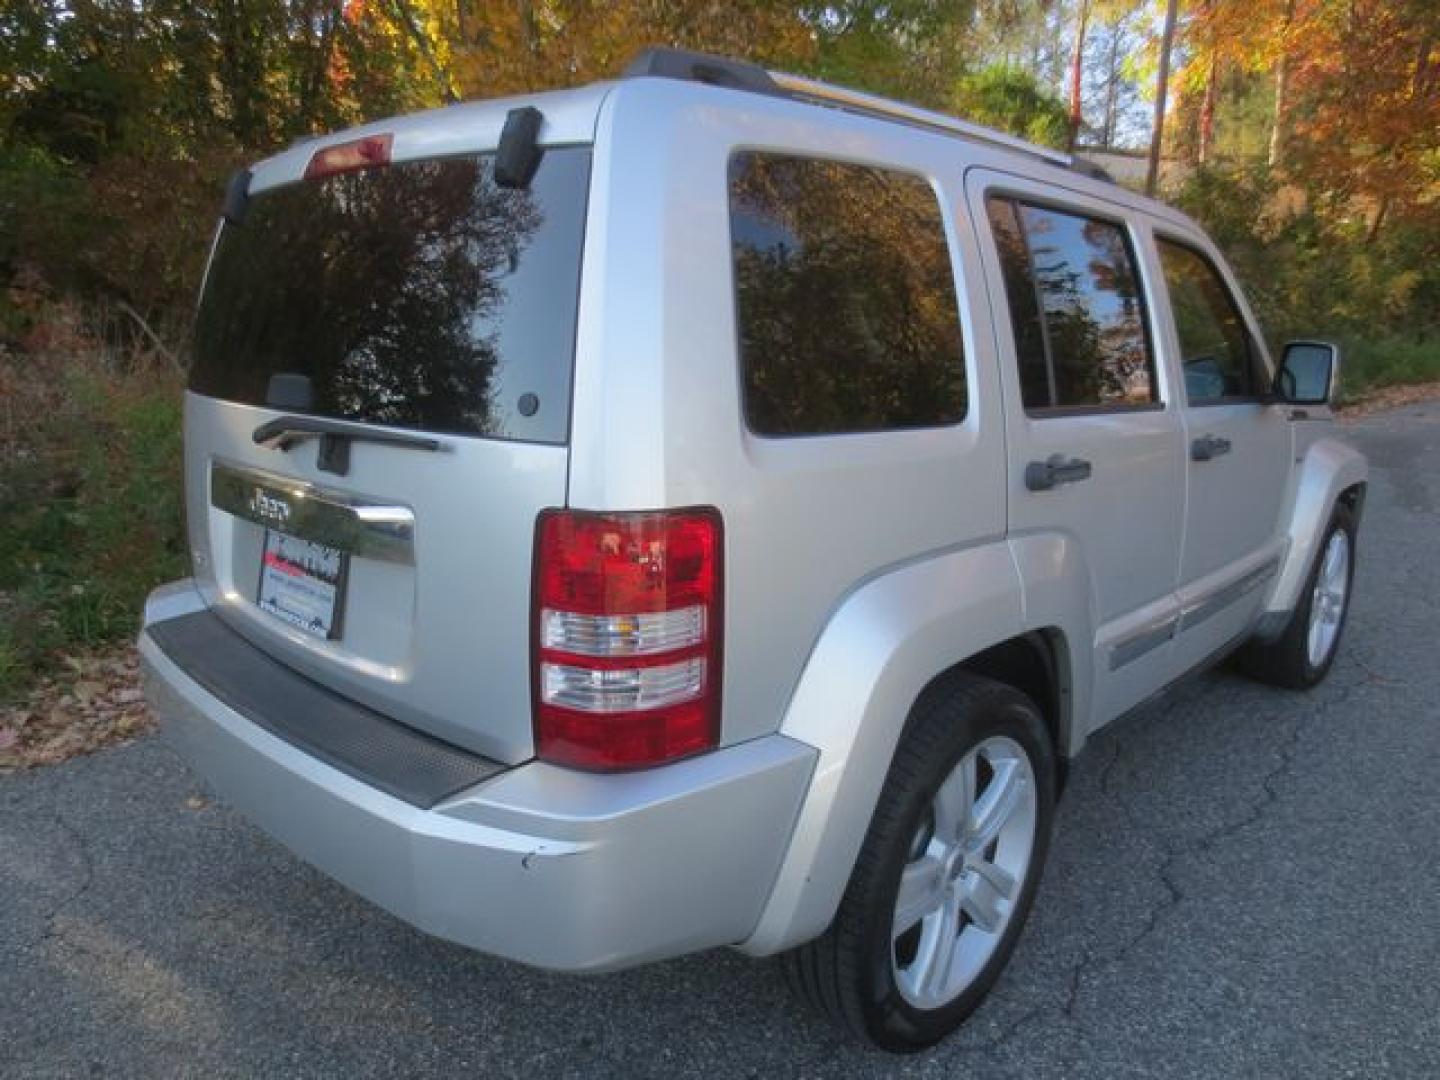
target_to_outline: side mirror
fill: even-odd
[[[1275,393],[1283,401],[1299,405],[1322,405],[1332,403],[1337,395],[1339,386],[1340,350],[1336,344],[1314,341],[1295,341],[1285,344],[1281,366],[1276,376]]]

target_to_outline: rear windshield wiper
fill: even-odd
[[[443,451],[447,446],[439,439],[425,435],[379,430],[367,425],[313,416],[284,415],[265,422],[253,429],[252,439],[255,444],[287,451],[298,442],[311,438],[320,438],[317,468],[342,476],[348,473],[351,441],[360,441],[432,452]]]

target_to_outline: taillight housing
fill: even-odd
[[[723,542],[721,516],[714,508],[634,512],[542,511],[536,523],[532,664],[535,739],[538,757],[554,763],[589,770],[623,770],[659,765],[715,747],[719,732],[723,587]]]

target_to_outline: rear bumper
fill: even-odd
[[[816,759],[814,749],[782,736],[770,736],[654,770],[614,775],[583,774],[535,762],[513,767],[426,808],[406,801],[324,761],[245,716],[182,670],[150,632],[157,623],[198,610],[183,587],[170,587],[151,602],[139,643],[148,696],[171,742],[210,782],[222,798],[307,861],[366,898],[425,931],[489,953],[547,968],[576,971],[608,970],[743,940],[753,930],[770,893]]]

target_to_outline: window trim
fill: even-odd
[[[1194,255],[1209,269],[1219,283],[1245,331],[1247,350],[1247,362],[1253,377],[1268,358],[1246,307],[1219,263],[1195,240],[1164,228],[1152,228],[1151,232],[1160,273],[1165,286],[1168,314],[1176,345],[1176,359],[1179,369],[1179,388],[1185,407],[1198,409],[1248,404],[1269,405],[1280,399],[1272,392],[1191,400],[1184,378],[1184,361],[1180,348],[1179,333],[1169,279],[1165,275],[1162,245],[1168,244]]]
[[[1015,209],[1023,205],[1113,226],[1121,232],[1136,280],[1140,319],[1151,380],[1152,398],[1148,402],[1131,404],[1051,405],[1034,409],[1021,403],[1022,412],[1027,418],[1038,420],[1165,411],[1170,403],[1162,392],[1160,362],[1149,294],[1151,286],[1139,255],[1140,246],[1135,221],[1120,208],[1115,214],[1083,208],[1074,203],[998,184],[982,188],[980,193],[982,205],[994,198],[1004,199]],[[1022,217],[1016,212],[1016,225],[1025,244],[1027,265],[1039,308],[1042,337],[1046,354],[1047,378],[1053,396],[1055,392],[1054,365],[1044,304],[1033,262],[1033,255]],[[987,213],[986,228],[998,258],[998,246]],[[1014,325],[1008,299],[1005,295],[1005,309],[1013,339]]]
[[[962,251],[956,240],[960,235],[944,191],[935,178],[919,168],[840,155],[816,153],[790,147],[737,143],[727,150],[722,174],[726,212],[726,259],[733,329],[734,369],[740,416],[747,437],[774,442],[838,438],[883,437],[955,430],[964,427],[978,412],[975,406],[972,366],[975,345],[965,304],[965,284]],[[923,183],[935,201],[949,265],[955,321],[960,337],[959,361],[964,387],[964,402],[959,416],[944,423],[814,432],[762,432],[754,426],[747,388],[738,277],[736,273],[734,215],[731,201],[730,172],[736,157],[745,154],[797,159],[870,169],[916,179]]]

